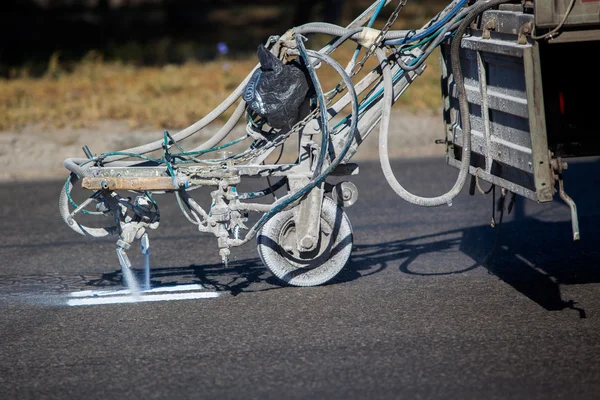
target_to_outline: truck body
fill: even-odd
[[[468,101],[472,143],[470,172],[472,181],[471,194],[479,180],[488,182],[507,191],[537,202],[551,202],[557,192],[571,207],[574,241],[579,239],[576,204],[565,193],[562,178],[562,170],[568,167],[566,159],[600,155],[600,120],[596,114],[600,109],[595,96],[600,92],[600,66],[595,58],[600,54],[600,0],[538,0],[505,4],[496,9],[486,11],[472,25],[469,35],[463,38],[460,54],[460,59]],[[462,128],[456,90],[453,81],[449,43],[441,46],[443,114],[447,160],[449,165],[459,168],[462,160]]]

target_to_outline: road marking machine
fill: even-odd
[[[329,281],[341,271],[350,257],[353,240],[352,226],[344,209],[357,201],[357,186],[344,178],[359,172],[352,159],[369,134],[379,125],[379,155],[384,177],[400,198],[419,206],[432,207],[450,205],[470,177],[472,193],[482,180],[502,189],[502,194],[518,195],[540,202],[551,201],[558,184],[560,195],[571,206],[574,240],[579,240],[576,205],[564,192],[561,170],[567,166],[561,157],[598,154],[597,123],[579,119],[569,136],[546,125],[556,97],[558,113],[574,84],[564,88],[555,82],[558,68],[546,67],[539,61],[556,51],[549,42],[577,45],[584,43],[598,50],[599,1],[454,0],[419,29],[394,31],[393,27],[407,0],[377,0],[347,27],[318,22],[298,26],[258,46],[258,64],[220,106],[194,124],[172,135],[167,130],[161,139],[141,146],[97,155],[84,146],[85,158],[70,158],[63,161],[70,174],[59,196],[59,210],[65,224],[77,233],[94,238],[115,236],[117,257],[129,288],[137,293],[150,287],[148,261],[144,282],[136,280],[126,252],[137,239],[149,261],[149,232],[160,227],[159,195],[174,195],[185,218],[201,232],[214,235],[222,262],[227,263],[231,249],[256,240],[258,252],[266,268],[284,283],[295,286],[316,286]],[[447,129],[439,143],[445,145],[448,164],[458,169],[457,181],[448,192],[436,197],[422,197],[406,191],[393,174],[388,155],[388,134],[392,106],[426,67],[425,61],[438,49],[440,55],[443,116]],[[186,141],[232,108],[234,112],[216,134],[198,147],[185,149]],[[318,75],[324,66],[339,74],[339,85],[325,91]],[[334,51],[349,40],[358,46],[351,59],[342,64],[334,58]],[[287,143],[297,150],[294,162],[281,162],[277,155]],[[210,186],[210,208],[201,207],[194,190]],[[252,178],[266,181],[264,189],[240,191],[241,183]],[[110,222],[94,227],[77,222],[84,213]],[[382,29],[372,28],[377,17],[389,4],[392,10]],[[78,205],[71,192],[78,185],[92,194]],[[330,41],[313,50],[311,38],[316,34],[328,35]],[[245,134],[237,138],[228,137],[239,123],[245,124]],[[377,60],[372,71],[363,70],[370,60]]]

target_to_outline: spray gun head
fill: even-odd
[[[225,267],[227,267],[229,258],[231,252],[230,252],[229,248],[223,248],[221,249],[220,249],[219,253],[222,259],[222,261]]]

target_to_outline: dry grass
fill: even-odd
[[[50,60],[47,73],[42,78],[32,78],[23,73],[14,78],[0,80],[0,131],[18,131],[29,125],[38,124],[47,129],[93,127],[98,121],[107,120],[127,121],[131,128],[183,128],[200,119],[226,98],[256,64],[255,58],[231,61],[225,59],[203,63],[197,62],[161,67],[137,67],[114,62],[104,62],[102,57],[92,53],[69,71],[64,70],[56,57]],[[439,84],[439,64],[437,56],[432,55],[425,72],[400,99],[400,103],[414,111],[425,110],[438,110],[441,103]],[[326,87],[334,87],[339,78],[333,73],[324,69],[322,78]],[[338,60],[348,61],[354,49],[346,46],[336,52]],[[374,67],[374,61],[366,66]]]
[[[51,68],[43,78],[30,78],[26,77],[0,81],[0,130],[19,129],[29,124],[38,123],[50,128],[91,126],[97,121],[105,119],[127,121],[132,128],[147,127],[167,127],[184,126],[202,117],[227,96],[237,85],[254,65],[254,60],[240,61],[231,64],[228,71],[223,70],[223,63],[218,62],[204,63],[193,63],[177,66],[153,67],[137,67],[115,63],[105,63],[99,58],[92,58],[79,63],[72,72],[63,72],[59,67]]]

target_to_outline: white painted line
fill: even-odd
[[[196,284],[191,284],[187,285],[168,286],[153,288],[149,290],[142,290],[141,293],[143,294],[148,293],[179,292],[201,290],[205,289],[202,285]],[[99,291],[89,290],[69,293],[69,297],[74,297],[78,298],[87,297],[106,296],[123,295],[128,295],[132,292],[128,289],[121,289],[123,290],[105,291]]]
[[[70,306],[102,305],[111,304],[123,304],[143,302],[171,301],[178,300],[189,300],[198,299],[215,298],[219,296],[219,293],[215,292],[203,292],[201,293],[173,293],[153,295],[142,295],[138,297],[128,296],[96,297],[85,298],[69,299],[67,303]]]

